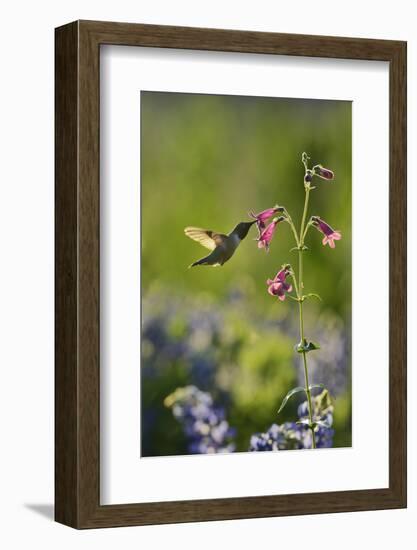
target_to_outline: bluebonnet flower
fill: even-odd
[[[332,428],[333,420],[333,407],[330,402],[327,391],[326,390],[317,396],[312,398],[313,414],[313,422],[320,422],[315,431],[316,445],[317,448],[327,448],[332,447],[334,431]],[[298,408],[298,415],[301,421],[308,422],[309,418],[308,411],[308,404],[305,400]],[[303,443],[304,441],[304,448],[312,448],[312,436],[311,431],[303,426],[304,432]]]
[[[249,451],[271,451],[297,449],[312,449],[312,435],[310,430],[307,425],[309,420],[308,411],[308,404],[306,400],[298,408],[299,421],[297,423],[291,422],[287,422],[281,425],[274,424],[264,433],[259,433],[252,435],[250,442]],[[327,390],[312,398],[313,412],[313,422],[321,423],[315,428],[316,448],[327,448],[332,447],[334,431],[331,427],[333,422],[333,407],[330,402]]]
[[[293,422],[288,422],[281,425],[273,424],[271,426],[265,433],[258,433],[251,436],[250,442],[249,451],[270,451],[294,449],[303,449],[303,431],[300,426]]]
[[[236,431],[230,427],[225,417],[224,409],[214,406],[212,397],[208,392],[204,392],[193,386],[187,386],[182,388],[178,388],[164,400],[166,406],[171,408],[174,416],[181,424],[188,441],[188,451],[192,454],[207,454],[235,452],[235,446],[232,439]],[[250,439],[249,451],[257,452],[302,449],[310,449],[312,445],[312,437],[311,432],[307,425],[309,419],[307,400],[298,407],[299,422],[286,422],[281,425],[272,424],[266,432],[253,434]],[[318,423],[315,431],[317,448],[327,448],[332,447],[334,431],[331,427],[333,422],[333,409],[326,389],[319,395],[312,398],[313,412],[313,422]]]
[[[182,388],[178,388],[163,401],[167,407],[171,407],[174,417],[182,424],[183,430],[188,439],[188,451],[193,454],[203,454],[226,453],[235,451],[235,446],[231,439],[235,432],[229,425],[225,417],[224,409],[214,406],[211,395],[207,392],[203,392],[196,387],[191,385]]]

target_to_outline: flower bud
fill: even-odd
[[[325,180],[332,180],[334,177],[334,173],[330,170],[320,165],[313,166],[313,170],[314,174]]]
[[[313,177],[313,172],[311,170],[307,170],[304,177],[304,181],[306,184],[311,182]]]

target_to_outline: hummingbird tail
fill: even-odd
[[[197,260],[188,267],[190,268],[201,265],[213,265],[210,261],[210,255]]]
[[[187,267],[191,268],[199,265],[204,265],[206,262],[207,264],[206,259],[203,259],[196,261]]]

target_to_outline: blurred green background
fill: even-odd
[[[247,450],[251,433],[265,431],[272,423],[296,419],[296,399],[278,418],[276,412],[284,395],[302,379],[293,345],[297,342],[298,312],[296,303],[288,299],[283,304],[267,294],[265,280],[275,275],[281,264],[288,262],[297,265],[292,234],[287,224],[279,225],[268,254],[256,247],[256,227],[252,228],[232,259],[222,267],[186,269],[189,264],[206,254],[207,250],[183,235],[184,226],[192,225],[227,233],[240,221],[248,220],[248,210],[257,212],[277,204],[285,206],[298,227],[304,202],[302,152],[306,150],[313,164],[321,163],[335,172],[333,182],[315,179],[316,188],[311,194],[309,215],[319,215],[344,236],[334,250],[321,245],[321,234],[311,227],[306,243],[310,250],[305,254],[304,266],[306,291],[319,293],[324,302],[307,301],[305,308],[306,335],[319,341],[323,349],[309,355],[313,383],[325,383],[336,397],[334,447],[351,445],[351,391],[350,332],[351,310],[351,102],[148,92],[141,92],[142,321],[141,405],[142,409],[142,456],[183,454],[186,448],[182,431],[163,404],[164,398],[179,386],[193,383],[205,391],[210,391],[218,404],[225,407],[229,422],[237,431],[237,450]]]

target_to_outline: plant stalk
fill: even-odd
[[[310,186],[305,186],[305,200],[300,232],[300,239],[298,248],[299,262],[299,274],[298,293],[299,315],[300,337],[301,344],[304,345],[305,336],[304,335],[303,301],[303,291],[304,287],[303,280],[303,252],[305,232],[304,232],[309,200]],[[307,397],[310,427],[312,434],[312,446],[314,450],[316,446],[315,432],[313,426],[313,421],[312,406],[311,393],[309,385],[308,369],[306,352],[302,350],[305,382],[305,389]]]

